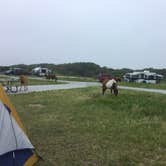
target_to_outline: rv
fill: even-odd
[[[154,83],[152,84],[159,83],[163,78],[163,76],[153,72],[147,71],[144,71],[140,72],[126,73],[123,77],[124,81],[131,82],[146,83]]]
[[[47,68],[37,67],[32,70],[32,74],[39,76],[42,76],[40,77],[44,76],[49,75],[47,74],[52,73],[50,72],[52,71]]]

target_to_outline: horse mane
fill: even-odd
[[[102,83],[104,85],[110,80],[112,79],[107,78],[103,80]]]

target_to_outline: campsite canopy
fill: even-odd
[[[25,130],[15,109],[9,100],[9,99],[2,86],[0,84],[0,166],[33,166],[39,159],[39,158],[34,151],[34,148],[27,136],[25,132]]]

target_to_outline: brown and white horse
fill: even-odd
[[[103,96],[104,94],[106,90],[106,89],[110,89],[111,93],[114,92],[114,95],[117,96],[118,94],[118,88],[117,81],[113,78],[111,79],[106,79],[102,81],[102,92]]]

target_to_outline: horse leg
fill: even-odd
[[[111,87],[110,89],[111,95],[113,93],[113,89]]]
[[[118,94],[118,89],[116,89],[118,88],[114,89],[114,95],[117,96]]]
[[[104,86],[102,88],[102,94],[104,95],[105,92],[107,88]]]

